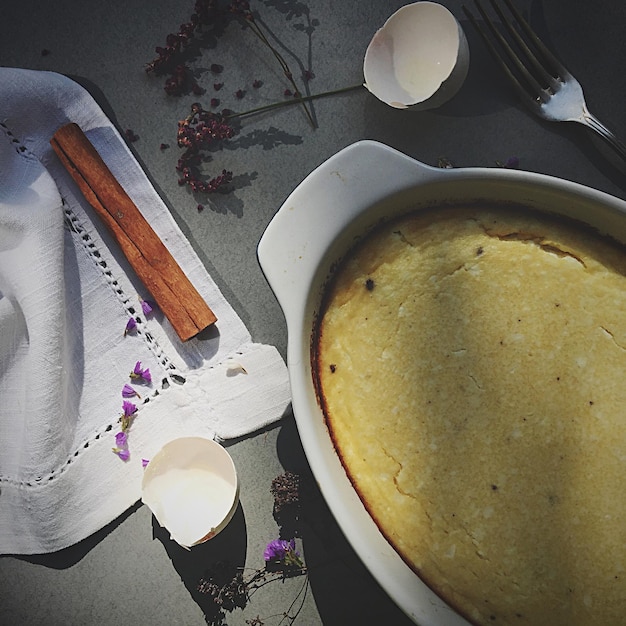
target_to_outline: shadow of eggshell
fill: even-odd
[[[238,483],[236,470],[232,459],[223,446],[212,440],[198,437],[189,437],[171,440],[153,457],[146,468],[142,482],[142,501],[149,507],[159,524],[169,532],[172,539],[185,548],[205,542],[225,528],[236,510],[238,501]]]
[[[363,68],[366,88],[379,99],[392,107],[402,109],[425,110],[440,106],[456,94],[467,76],[469,65],[469,47],[464,33],[459,23],[449,10],[440,4],[429,2],[417,2],[403,7],[396,11],[375,34],[366,51]]]

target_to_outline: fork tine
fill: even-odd
[[[482,39],[491,55],[510,81],[524,102],[528,104],[529,96],[533,105],[538,104],[538,98],[544,89],[526,68],[517,55],[495,26],[493,22],[483,8],[479,0],[473,0],[483,20],[487,25],[494,38],[515,66],[518,72],[525,80],[526,86],[522,85],[518,77],[511,69],[495,46],[491,39],[472,14],[464,5],[462,9]]]
[[[536,81],[532,87],[536,89],[535,93],[539,93],[546,87],[550,87],[553,91],[556,89],[558,81],[554,76],[558,76],[558,71],[553,75],[545,69],[545,65],[540,62],[535,54],[511,22],[505,16],[497,0],[489,0],[492,6],[509,34],[514,40],[519,48],[531,64],[535,71],[535,75],[541,82]],[[558,63],[531,28],[527,22],[509,0],[504,0],[509,10],[534,47],[536,51],[544,55],[544,60],[547,59],[553,70]]]
[[[493,37],[501,47],[516,70],[517,75],[508,67],[484,31],[464,5],[463,10],[481,36],[489,51],[527,104],[527,97],[531,98],[531,106],[535,107],[546,102],[559,88],[560,79],[570,78],[570,74],[543,43],[519,12],[509,0],[503,0],[522,31],[530,41],[534,51],[528,44],[506,16],[496,0],[489,0],[509,35],[513,40],[526,60],[525,64],[506,40],[483,8],[479,0],[473,0],[483,20],[487,25]],[[542,57],[541,62],[537,57],[537,53]],[[550,72],[544,67],[547,62]]]
[[[538,51],[550,65],[553,72],[550,76],[563,79],[570,76],[569,72],[532,29],[528,23],[514,6],[510,0],[503,0],[519,25]],[[495,4],[494,0],[491,0],[492,5],[498,10]]]
[[[514,6],[511,0],[503,0],[515,21],[505,18],[503,11],[498,4],[499,0],[488,0],[499,17],[504,28],[535,74],[527,67],[486,13],[479,0],[473,0],[488,29],[480,25],[470,10],[462,6],[464,12],[482,39],[486,47],[520,96],[522,101],[534,113],[545,120],[577,122],[597,132],[616,152],[622,159],[626,160],[626,146],[609,129],[590,113],[586,105],[581,85],[545,45]],[[533,49],[526,43],[525,38],[529,41]],[[492,36],[488,36],[487,29]]]

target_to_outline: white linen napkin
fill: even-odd
[[[141,497],[142,459],[148,459],[167,441],[184,435],[224,439],[244,436],[282,417],[291,399],[286,366],[275,347],[254,343],[243,323],[218,289],[111,122],[90,95],[74,81],[55,73],[0,67],[0,553],[31,554],[55,551],[82,540],[120,515]],[[144,316],[140,299],[151,299],[120,251],[57,158],[48,142],[56,130],[67,122],[77,122],[217,316],[216,326],[183,344],[159,310]],[[127,398],[138,408],[128,435],[129,460],[124,461],[114,452],[125,383],[134,387],[141,397]],[[138,361],[151,372],[151,384],[128,377]],[[123,335],[129,317],[138,318],[137,330]]]

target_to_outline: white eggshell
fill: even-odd
[[[417,2],[403,7],[394,13],[376,33],[367,48],[364,60],[365,87],[380,100],[393,107],[402,109],[411,107],[422,110],[439,106],[452,97],[460,88],[467,75],[469,63],[469,48],[463,31],[459,23],[448,9],[434,2]]]
[[[197,437],[188,437],[174,440],[166,444],[150,461],[144,473],[142,484],[142,500],[152,511],[159,524],[168,530],[172,539],[185,548],[207,541],[223,529],[234,515],[238,501],[238,484],[236,471],[231,457],[223,447],[213,440]]]

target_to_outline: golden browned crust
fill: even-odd
[[[623,248],[573,224],[522,211],[466,208],[417,213],[379,228],[343,262],[330,284],[314,348],[316,383],[336,449],[351,480],[377,525],[404,560],[437,592],[475,624],[530,624],[534,626],[606,626],[622,624],[626,613],[626,501],[623,492],[626,473],[626,259]]]

